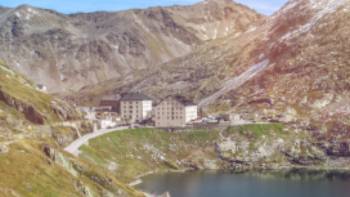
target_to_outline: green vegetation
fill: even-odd
[[[288,133],[284,131],[284,125],[279,123],[274,123],[276,124],[252,124],[236,126],[228,128],[227,131],[228,134],[233,134],[238,133],[242,135],[247,135],[251,136],[255,138],[259,138],[263,136],[278,135],[284,135]]]
[[[29,197],[44,196],[50,196],[54,197],[65,196],[81,196],[74,187],[74,182],[76,179],[59,167],[54,165],[50,165],[49,161],[40,153],[26,143],[19,143],[10,145],[10,153],[0,155],[0,178],[0,188],[9,191],[4,196],[20,196],[24,195]],[[11,190],[14,193],[11,195]]]
[[[95,196],[101,196],[106,189],[113,192],[118,192],[119,190],[132,196],[143,196],[142,194],[120,182],[110,175],[105,170],[95,166],[59,152],[59,149],[56,149],[55,158],[51,159],[43,154],[40,143],[31,141],[19,141],[9,146],[9,152],[5,154],[0,154],[0,186],[0,191],[2,195],[10,197],[13,196],[21,196],[36,197],[40,196],[47,197],[59,197],[64,196],[75,197],[80,197],[84,192],[88,191]],[[70,168],[78,172],[78,175],[72,174]],[[64,163],[64,165],[59,163]]]
[[[36,90],[32,83],[23,78],[22,76],[15,73],[2,64],[0,62],[0,90],[6,95],[10,96],[14,100],[32,107],[41,113],[45,114],[49,121],[56,121],[57,119],[56,115],[53,113],[51,105],[52,97]]]
[[[57,100],[46,94],[36,90],[35,86],[0,62],[0,178],[0,196],[13,197],[21,196],[36,197],[56,197],[67,196],[71,197],[90,196],[105,196],[110,193],[122,196],[144,196],[143,194],[124,184],[111,175],[105,169],[67,154],[54,142],[57,137],[67,142],[74,138],[75,130],[61,126],[49,126],[51,122],[63,121],[63,113],[74,117],[75,110],[71,108],[63,102]],[[34,122],[39,124],[33,125]]]
[[[145,173],[156,170],[170,170],[179,169],[178,161],[182,159],[192,159],[215,158],[214,144],[219,135],[218,131],[198,131],[190,132],[172,133],[154,129],[137,129],[111,133],[90,141],[88,145],[81,148],[82,153],[81,156],[86,159],[111,170],[119,178],[125,181],[131,181],[136,177]]]

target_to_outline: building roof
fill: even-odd
[[[176,95],[174,96],[170,96],[166,98],[171,98],[175,100],[185,106],[191,106],[196,105],[194,102],[180,95]]]
[[[146,100],[148,101],[152,100],[151,98],[141,93],[137,92],[131,92],[133,93],[129,93],[123,94],[120,100],[123,101],[142,101]]]
[[[120,95],[108,95],[104,96],[101,100],[102,101],[119,101],[121,97]]]

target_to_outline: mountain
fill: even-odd
[[[208,112],[219,113],[223,111],[231,111],[240,114],[248,119],[297,122],[311,130],[315,124],[323,130],[346,130],[348,123],[347,117],[349,110],[346,104],[349,100],[348,63],[349,42],[348,35],[349,2],[344,0],[322,0],[317,2],[310,0],[290,0],[281,10],[269,17],[263,17],[245,7],[230,1],[206,1],[190,6],[176,6],[164,8],[152,8],[144,10],[133,10],[115,13],[100,12],[65,16],[48,10],[39,10],[57,22],[44,25],[46,29],[53,25],[61,24],[67,34],[63,36],[52,38],[58,32],[45,29],[41,33],[29,34],[30,30],[39,32],[43,21],[31,19],[32,23],[25,22],[27,28],[14,28],[11,35],[19,34],[19,38],[12,40],[20,40],[22,34],[37,37],[36,45],[29,45],[28,48],[42,47],[42,52],[47,52],[60,46],[62,53],[54,51],[53,55],[62,54],[62,61],[72,60],[77,62],[68,65],[89,65],[85,62],[99,62],[94,68],[65,66],[58,73],[57,66],[47,66],[46,72],[41,72],[46,63],[38,64],[40,72],[35,73],[44,75],[37,82],[53,80],[58,87],[63,87],[62,83],[76,90],[88,84],[98,84],[86,86],[73,96],[74,100],[85,103],[96,102],[102,95],[132,91],[143,91],[157,100],[172,94],[182,94],[196,101]],[[74,53],[66,53],[71,49],[78,49],[72,45],[75,41],[80,43],[82,34],[89,40],[89,47],[84,41],[78,56],[71,58]],[[155,58],[151,45],[161,49],[172,47],[159,53],[162,57],[155,62]],[[7,12],[2,16],[16,15],[16,11],[35,9],[27,6],[23,6]],[[115,41],[118,45],[117,58],[109,63],[110,58],[114,58],[115,53],[109,53],[110,47]],[[160,39],[149,45],[144,42],[153,36]],[[127,60],[122,68],[113,64],[122,59]],[[235,27],[225,33],[229,23]],[[77,39],[65,40],[74,34]],[[151,37],[146,37],[148,30],[153,33]],[[15,48],[24,46],[17,44],[11,44]],[[55,39],[55,44],[46,45]],[[48,40],[43,42],[43,34]],[[145,47],[141,55],[139,49]],[[193,13],[210,13],[198,15]],[[26,61],[32,58],[22,58]],[[120,37],[121,33],[127,37]],[[102,77],[97,80],[97,75]]]
[[[231,112],[240,114],[245,118],[258,121],[263,120],[290,122],[297,122],[304,129],[315,130],[319,132],[329,131],[346,135],[350,124],[347,118],[350,112],[349,105],[349,52],[350,48],[349,31],[350,26],[349,21],[349,1],[343,0],[336,1],[330,0],[315,1],[309,0],[291,0],[283,8],[260,24],[253,27],[239,35],[232,34],[226,37],[210,41],[198,47],[191,53],[163,64],[157,69],[153,71],[144,71],[148,76],[121,81],[112,80],[94,87],[82,88],[80,100],[90,101],[98,95],[132,90],[145,92],[157,99],[173,94],[182,94],[195,100],[209,113]]]
[[[280,10],[270,17],[263,17],[244,7],[226,0],[217,1],[209,0],[190,6],[179,6],[109,13],[103,12],[83,14],[63,15],[53,11],[24,6],[13,9],[0,9],[0,56],[6,59],[9,64],[0,62],[0,177],[12,177],[0,179],[0,192],[6,196],[18,196],[30,194],[34,196],[144,196],[137,191],[118,181],[116,176],[128,181],[148,170],[188,167],[199,169],[219,169],[221,164],[229,169],[283,168],[287,166],[306,167],[314,166],[324,169],[348,169],[350,152],[350,106],[350,13],[350,2],[346,0],[291,0]],[[146,129],[113,133],[91,141],[91,145],[82,147],[81,159],[66,153],[61,148],[81,135],[91,131],[90,125],[80,119],[80,115],[71,105],[37,89],[37,83],[47,85],[51,92],[83,89],[73,95],[72,99],[85,103],[93,102],[103,95],[131,91],[143,91],[158,101],[168,95],[181,94],[198,102],[204,113],[217,114],[225,113],[238,114],[245,119],[253,121],[280,122],[276,124],[259,124],[234,126],[226,129],[179,133],[173,137],[171,133]],[[80,123],[82,133],[62,123]],[[32,78],[32,82],[12,69]],[[111,140],[118,143],[108,144]],[[211,13],[199,15],[195,13]],[[153,34],[147,34],[149,29]]]
[[[302,121],[307,125],[323,125],[321,132],[329,131],[331,133],[335,133],[337,137],[347,134],[349,122],[347,118],[350,112],[348,104],[350,96],[349,92],[350,64],[349,60],[350,42],[348,38],[350,34],[349,12],[350,2],[345,0],[334,1],[330,0],[313,1],[308,0],[291,1],[272,17],[265,39],[259,49],[268,49],[266,56],[271,63],[267,70],[253,80],[246,84],[235,93],[240,96],[243,105],[238,108],[253,109],[266,118],[288,121]]]
[[[9,8],[4,7],[0,6],[0,13],[2,13],[8,11]]]
[[[349,48],[350,39],[348,40],[350,24],[348,20],[350,16],[348,11],[350,3],[344,0],[337,1],[327,0],[317,1],[297,0],[290,1],[278,12],[271,18],[261,43],[257,48],[257,54],[264,53],[270,64],[265,71],[234,92],[235,95],[239,95],[237,108],[253,111],[265,118],[291,122],[296,121],[305,121],[306,126],[316,121],[315,125],[325,125],[324,131],[332,131],[334,124],[330,123],[337,119],[337,125],[349,124],[345,117],[350,113],[347,105],[349,98]],[[342,128],[336,132],[341,132]]]
[[[224,37],[231,34],[238,35],[265,19],[263,16],[244,6],[228,0],[207,0],[191,6],[156,7],[143,10],[131,10],[119,12],[102,12],[65,15],[49,10],[35,8],[28,5],[20,6],[14,9],[6,9],[0,12],[0,45],[3,49],[0,53],[0,57],[6,61],[18,71],[37,83],[48,87],[49,92],[65,92],[76,91],[83,87],[112,79],[123,79],[127,76],[132,79],[141,70],[145,69],[152,70],[160,64],[189,53],[197,47],[210,40]]]

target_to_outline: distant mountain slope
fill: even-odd
[[[194,48],[209,40],[223,37],[232,34],[239,35],[265,18],[250,9],[234,2],[225,0],[208,0],[191,6],[176,6],[163,8],[159,7],[142,10],[132,10],[120,12],[101,12],[82,14],[65,15],[52,11],[35,8],[25,5],[17,8],[4,11],[0,11],[0,45],[3,49],[0,53],[0,57],[13,65],[15,70],[19,71],[37,83],[47,85],[50,92],[66,92],[79,90],[83,86],[94,84],[111,79],[120,79],[128,74],[131,78],[142,69],[154,69],[159,64],[190,53]]]
[[[157,99],[171,94],[180,93],[192,98],[198,102],[202,101],[210,112],[230,111],[241,114],[250,119],[263,120],[276,120],[290,122],[295,121],[309,126],[314,124],[327,130],[334,126],[332,122],[337,121],[337,125],[350,124],[347,118],[350,113],[349,105],[350,89],[349,55],[350,45],[349,34],[350,30],[349,13],[350,2],[345,0],[322,0],[318,1],[306,0],[291,0],[279,11],[267,19],[265,23],[249,30],[240,35],[233,35],[212,41],[200,46],[192,53],[164,64],[156,72],[149,72],[148,77],[128,81],[122,86],[115,85],[124,83],[120,81],[110,81],[94,88],[89,87],[82,90],[82,98],[93,98],[97,95],[114,91],[140,90],[152,95]],[[346,126],[335,130],[346,130]]]
[[[71,106],[48,95],[36,89],[36,87],[32,83],[13,71],[3,63],[0,62],[0,118],[2,134],[8,129],[14,129],[18,131],[22,130],[26,130],[28,125],[34,124],[39,125],[68,120],[79,119],[79,114]]]
[[[6,11],[8,11],[9,8],[4,7],[0,6],[0,14]]]

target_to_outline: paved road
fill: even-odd
[[[73,142],[63,150],[77,156],[80,154],[79,148],[90,140],[106,134],[108,133],[125,130],[129,128],[130,127],[116,127],[118,128],[108,129],[104,129],[96,131],[97,132],[90,133],[79,138]]]

